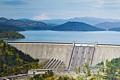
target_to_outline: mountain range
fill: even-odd
[[[76,18],[66,19],[54,19],[44,20],[40,20],[38,21],[44,22],[48,24],[58,24],[59,25],[70,21],[79,22],[83,22],[94,26],[95,25],[99,23],[106,22],[120,22],[120,20],[114,19],[105,19],[92,17],[74,17]]]
[[[16,26],[17,27],[22,28],[26,30],[45,30],[50,28],[51,27],[46,24],[47,23],[34,21],[30,22],[27,22],[20,20],[8,19],[4,18],[0,18],[0,23],[8,25]]]
[[[6,30],[19,31],[26,31],[24,29],[17,27],[13,25],[9,25],[1,23],[0,24],[0,30]]]
[[[67,22],[63,24],[59,25],[49,24],[43,23],[45,22],[32,21],[27,19],[21,20],[8,19],[4,18],[0,18],[0,22],[1,24],[13,26],[27,30],[49,30],[64,31],[95,31],[102,30],[104,29],[99,29],[95,27],[85,23],[81,22]],[[64,29],[61,29],[62,28]]]
[[[91,17],[74,17],[76,18],[66,19],[56,19],[42,20],[38,20],[47,24],[51,24],[60,25],[70,21],[75,22],[81,22],[94,26],[98,28],[102,28],[103,29],[113,31],[111,30],[116,31],[120,31],[120,27],[119,29],[120,25],[120,20],[116,19],[106,19]],[[31,20],[26,20],[29,21]]]
[[[117,30],[119,27],[120,29],[120,22],[102,22],[104,23],[99,23],[95,25],[96,27],[101,28],[108,30]],[[114,29],[114,28],[115,28],[116,29]]]
[[[58,26],[53,27],[51,30],[58,31],[104,31],[104,29],[101,29],[90,25],[82,22],[67,22]]]
[[[44,20],[36,21],[23,18],[24,19],[18,19],[16,20],[12,19],[8,19],[3,17],[1,18],[0,19],[0,24],[5,25],[7,25],[7,27],[5,28],[9,29],[8,26],[8,25],[12,27],[14,26],[16,28],[20,28],[20,32],[23,28],[23,30],[50,30],[65,31],[92,31],[105,30],[103,29],[108,30],[116,30],[117,28],[117,31],[120,30],[119,28],[120,26],[120,20],[110,19],[105,19],[90,17],[79,17],[68,19],[64,20],[66,19],[58,19]]]

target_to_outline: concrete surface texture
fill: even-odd
[[[89,65],[93,66],[100,62],[107,60],[105,59],[111,60],[111,59],[120,57],[120,45],[107,45],[99,44],[95,44],[95,46],[87,47],[88,46],[84,47],[86,46],[81,46],[81,44],[77,44],[76,46],[72,43],[42,43],[38,42],[34,43],[30,42],[23,42],[25,43],[17,42],[19,43],[15,42],[17,43],[7,43],[26,53],[35,58],[42,59],[50,59],[55,58],[61,60],[62,60],[65,65],[65,69],[69,68],[67,67],[69,66],[72,71],[75,67],[77,67],[82,64],[84,63],[82,62],[88,62],[89,64]],[[70,65],[71,63],[73,67],[70,67]],[[75,51],[74,49],[75,46]]]
[[[77,69],[79,66],[82,72],[82,68],[84,64],[84,63],[88,63],[90,67],[93,55],[94,47],[92,46],[75,46],[73,52],[70,62],[69,69],[68,70],[70,71],[74,71],[76,67]]]
[[[55,58],[61,60],[65,63],[65,68],[67,68],[67,66],[68,66],[71,54],[72,53],[73,45],[72,43],[65,43],[67,44],[63,43],[32,43],[30,42],[26,43],[28,42],[21,43],[23,42],[19,43],[21,42],[17,43],[7,43],[10,44],[10,45],[15,47],[19,50],[20,50],[25,53],[28,54],[34,58],[43,59],[50,59]]]
[[[97,63],[104,62],[108,59],[109,60],[113,59],[114,58],[119,58],[120,56],[120,45],[108,45],[98,44],[95,46],[95,50],[92,63],[92,66],[96,65]]]

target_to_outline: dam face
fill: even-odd
[[[30,42],[22,42],[24,43],[20,42],[9,42],[11,43],[7,43],[10,44],[10,45],[15,47],[19,50],[20,50],[25,53],[28,54],[34,58],[43,59],[49,59],[49,60],[53,58],[61,60],[65,65],[65,69],[72,71],[73,71],[75,67],[80,67],[83,65],[81,64],[88,63],[89,65],[90,66],[94,66],[99,63],[102,62],[106,61],[106,59],[110,60],[114,58],[119,58],[120,56],[120,45],[112,45],[96,44],[91,44],[93,45],[84,44],[86,45],[82,44],[66,43],[48,43],[32,42],[34,43]]]
[[[72,56],[70,60],[70,65],[69,63],[68,70],[70,71],[74,71],[76,67],[77,69],[79,66],[82,72],[82,65],[83,67],[84,63],[88,63],[89,66],[91,66],[92,61],[93,57],[94,47],[94,45],[90,46],[88,45],[82,46],[84,45],[76,45],[76,43],[73,49],[73,52],[71,56]]]
[[[19,50],[20,50],[25,53],[28,54],[34,58],[43,59],[50,59],[55,58],[61,60],[65,63],[65,67],[66,69],[69,63],[70,58],[73,48],[73,44],[71,43],[38,43],[40,42],[36,43],[38,42],[33,43],[29,42],[25,42],[23,43],[20,42],[16,43],[7,43],[14,47],[18,49]]]
[[[106,61],[108,58],[108,60],[112,60],[114,58],[119,58],[120,56],[120,45],[110,45],[100,44],[96,44],[95,46],[95,50],[92,63],[92,66],[94,66],[98,63]]]

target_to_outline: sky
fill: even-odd
[[[5,17],[11,19],[11,18],[14,19],[28,18],[29,19],[37,20],[54,19],[67,19],[77,17],[95,17],[99,18],[116,19],[120,19],[120,0],[0,0],[0,17]]]

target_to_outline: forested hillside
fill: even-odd
[[[6,30],[8,31],[0,31],[0,39],[12,39],[25,38],[23,35],[18,33],[19,32],[14,31],[10,31]]]
[[[52,30],[57,31],[104,31],[104,29],[101,29],[90,25],[82,22],[68,22],[66,23],[65,23],[61,25],[53,27]]]
[[[26,72],[30,69],[36,69],[40,68],[38,69],[42,68],[42,66],[38,64],[38,61],[40,60],[36,59],[35,59],[31,57],[27,54],[25,54],[22,52],[13,47],[6,43],[2,41],[0,41],[0,77],[3,76],[9,76],[19,74],[25,73],[23,74],[28,73]]]
[[[4,23],[0,23],[0,30],[6,30],[19,31],[26,31],[24,29],[17,27],[13,25],[9,25]]]
[[[4,18],[0,18],[0,23],[9,25],[16,26],[23,29],[28,30],[48,30],[53,26],[50,26],[43,22],[31,21],[33,22],[27,22],[19,20],[9,19]]]

